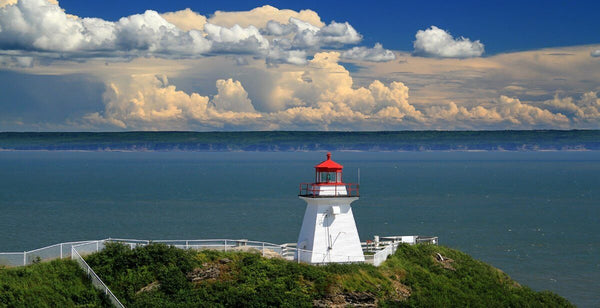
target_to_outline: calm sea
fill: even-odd
[[[360,167],[361,199],[353,204],[358,229],[363,241],[375,235],[438,235],[441,244],[462,250],[505,271],[516,280],[537,290],[551,289],[579,306],[600,307],[600,152],[334,152],[332,158],[344,165],[344,181],[355,182]],[[305,206],[297,197],[299,183],[313,181],[313,166],[324,159],[324,152],[239,152],[217,153],[189,152],[33,152],[0,152],[0,251],[24,251],[60,242],[113,237],[147,239],[181,239],[242,238],[280,243],[296,241]]]

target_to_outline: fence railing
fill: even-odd
[[[77,241],[75,242],[69,242],[56,244],[33,250],[21,252],[12,252],[0,253],[0,266],[8,266],[10,267],[27,265],[42,261],[49,261],[54,259],[67,258],[71,257],[71,246],[94,241]]]
[[[299,196],[306,197],[316,198],[339,197],[359,197],[359,184],[351,183],[300,183],[299,188]]]
[[[362,243],[363,251],[374,253],[361,256],[334,255],[327,253],[321,253],[297,248],[295,243],[275,244],[267,242],[251,241],[244,239],[214,239],[192,240],[155,240],[115,239],[111,238],[102,240],[70,242],[61,243],[29,251],[0,253],[0,266],[21,266],[39,262],[62,258],[70,258],[76,261],[90,279],[94,287],[103,292],[115,307],[124,307],[124,306],[82,257],[103,250],[107,242],[117,242],[127,245],[132,249],[138,246],[143,246],[153,243],[161,243],[183,249],[193,249],[197,250],[208,249],[226,251],[254,251],[259,252],[266,257],[279,257],[289,260],[314,264],[343,263],[369,263],[378,266],[386,260],[389,255],[393,254],[401,243],[415,244],[420,243],[428,243],[437,244],[437,237],[404,236],[406,237],[381,237],[390,240],[380,242],[374,245],[372,242]]]
[[[102,248],[104,248],[104,241],[95,241],[95,243],[86,243],[78,245],[71,246],[71,259],[76,261],[86,274],[91,281],[92,285],[97,289],[104,293],[107,297],[113,306],[123,308],[125,307],[112,292],[94,271],[87,263],[83,258],[79,252],[80,248],[83,253],[87,252],[90,253],[99,251]]]

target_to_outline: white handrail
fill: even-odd
[[[106,294],[109,299],[114,306],[123,308],[125,307],[100,278],[94,271],[80,255],[77,250],[77,246],[81,246],[86,244],[80,244],[82,245],[72,246],[71,249],[71,259],[75,259],[80,266],[86,273],[89,276],[93,276],[102,286],[97,286],[96,284],[92,283],[93,286]],[[96,241],[97,243],[101,241]]]

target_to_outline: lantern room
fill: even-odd
[[[316,184],[324,184],[328,183],[331,184],[338,183],[342,183],[342,172],[343,166],[337,163],[331,159],[331,154],[329,151],[327,154],[327,159],[319,164],[315,166],[315,174],[316,172],[315,181]]]
[[[299,196],[304,197],[309,197],[313,198],[318,197],[358,197],[358,184],[344,183],[342,180],[342,172],[343,166],[331,160],[331,153],[327,152],[327,159],[315,166],[315,181],[312,183],[301,183]]]

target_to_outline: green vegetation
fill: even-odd
[[[576,149],[600,150],[600,130],[572,130],[568,131],[550,130],[528,130],[526,131],[399,131],[377,132],[297,132],[282,131],[260,132],[102,132],[98,133],[86,132],[0,132],[0,149],[25,150],[81,150],[100,151],[104,150],[157,151],[289,151],[340,150],[385,151],[466,150],[553,150]]]
[[[536,292],[513,281],[504,273],[461,252],[444,247],[431,245],[403,246],[380,267],[363,264],[315,266],[300,264],[276,258],[264,258],[259,253],[180,250],[159,243],[133,249],[120,244],[110,243],[102,252],[87,256],[87,261],[127,307],[225,306],[263,307],[267,306],[304,307],[316,306],[375,305],[386,307],[489,307],[572,307],[570,303],[563,298],[551,292]]]
[[[70,260],[55,260],[50,262],[34,264],[26,267],[8,268],[0,268],[0,307],[108,307],[109,304],[100,292],[96,291],[89,280],[75,262]]]

